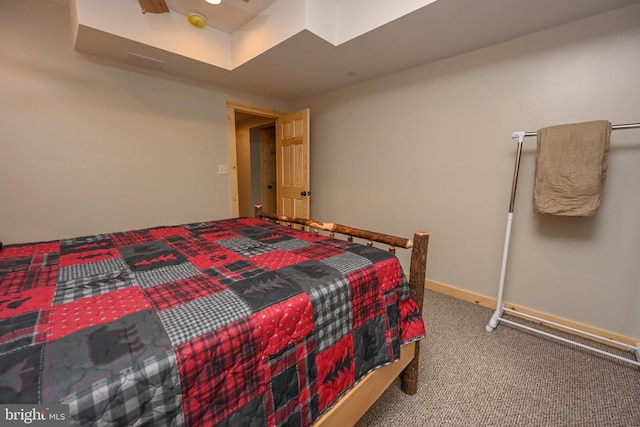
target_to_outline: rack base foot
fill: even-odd
[[[485,327],[486,332],[492,332],[498,325],[500,318],[503,314],[503,310],[496,310],[493,314],[488,323]]]

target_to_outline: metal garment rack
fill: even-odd
[[[495,311],[485,329],[489,332],[493,331],[501,322],[555,339],[629,363],[640,367],[640,342],[634,346],[554,322],[507,308],[503,305],[503,295],[512,224],[514,215],[515,198],[523,144],[525,137],[537,136],[537,132],[527,132],[521,131],[512,133],[512,138],[518,142],[509,208],[507,215],[507,223],[500,275],[499,288]],[[587,345],[530,327],[504,318],[506,312],[530,320],[553,326],[561,330],[575,333],[595,339],[618,347],[625,348],[634,355],[637,360],[627,358]],[[640,128],[640,123],[612,125],[612,130]]]

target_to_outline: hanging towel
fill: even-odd
[[[600,205],[601,193],[607,170],[607,157],[610,143],[611,123],[605,120],[554,126],[541,129],[537,132],[537,154],[533,200],[534,212],[541,214],[568,216],[593,216]]]

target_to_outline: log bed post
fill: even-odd
[[[418,232],[414,234],[413,245],[411,256],[411,260],[409,281],[411,298],[419,306],[421,313],[423,309],[424,293],[426,274],[426,264],[429,239],[429,234],[424,232]],[[401,390],[408,395],[413,395],[417,393],[418,385],[420,342],[418,341],[415,348],[415,355],[413,359],[400,375],[401,381]]]

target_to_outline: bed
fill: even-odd
[[[398,375],[407,395],[417,391],[419,341],[426,333],[421,315],[428,239],[427,233],[416,233],[412,240],[317,221],[266,214],[256,207],[256,216],[160,227],[0,247],[0,404],[66,404],[73,425],[292,425],[352,425]],[[413,248],[409,282],[393,252],[397,248]],[[375,241],[389,245],[389,252],[373,246]],[[348,236],[348,240],[336,239],[336,234]]]

